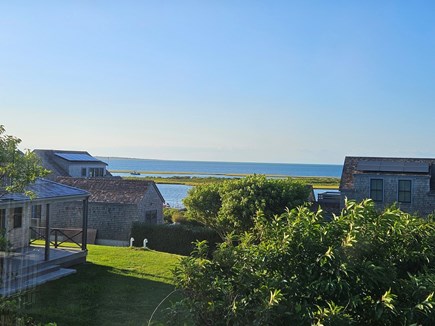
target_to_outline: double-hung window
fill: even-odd
[[[410,203],[411,201],[411,187],[412,185],[411,180],[399,180],[398,183],[398,202],[403,203]]]
[[[377,202],[382,202],[383,200],[383,179],[371,179],[370,182],[370,198]]]

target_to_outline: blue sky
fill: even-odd
[[[435,115],[435,1],[169,1],[107,1],[0,1],[0,124],[4,124],[8,133],[20,137],[24,148],[85,149],[95,155],[167,159],[307,163],[342,163],[346,155],[435,157],[433,143]]]

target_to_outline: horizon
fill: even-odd
[[[336,163],[310,163],[304,162],[306,163],[300,162],[282,162],[248,161],[226,161],[212,160],[214,161],[208,160],[192,160],[170,159],[147,158],[131,157],[108,156],[100,155],[91,155],[101,160],[105,158],[112,159],[138,160],[164,161],[187,162],[194,162],[225,163],[258,164],[275,164],[280,165],[280,164],[284,165],[288,164],[301,165],[338,165],[342,166],[344,164]]]
[[[179,2],[95,1],[60,2],[51,0],[0,3],[0,63],[0,124],[5,125],[6,133],[22,139],[21,148],[67,148],[120,157],[151,157],[158,160],[295,164],[343,164],[345,156],[396,157],[432,157],[432,123],[435,119],[433,86],[435,81],[435,21],[432,16],[435,2],[377,1],[352,2],[334,1],[309,3],[278,0],[270,3],[248,0],[211,2],[184,0]]]

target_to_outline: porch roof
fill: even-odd
[[[39,178],[33,183],[26,187],[26,191],[33,193],[34,197],[32,198],[23,193],[5,193],[0,196],[0,202],[23,201],[27,201],[32,200],[36,201],[41,200],[65,200],[70,199],[72,200],[85,198],[90,195],[87,191],[70,186],[62,184],[52,181],[45,179]]]

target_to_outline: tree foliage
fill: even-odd
[[[240,233],[252,227],[254,218],[258,211],[262,211],[267,216],[272,216],[276,214],[282,214],[286,207],[290,209],[303,204],[307,199],[310,191],[304,184],[288,179],[268,179],[262,175],[253,175],[240,179],[228,180],[222,183],[203,185],[192,188],[183,202],[187,209],[187,214],[188,218],[195,220],[207,226],[214,228],[217,232],[223,236],[230,232]]]
[[[252,229],[238,236],[229,235],[224,243],[220,244],[211,259],[207,255],[207,243],[199,242],[192,256],[184,258],[175,272],[176,283],[186,296],[182,306],[190,315],[197,325],[430,325],[435,325],[435,227],[433,221],[412,216],[392,207],[381,213],[377,212],[372,201],[367,200],[361,203],[349,202],[341,214],[329,222],[324,221],[321,211],[312,212],[306,207],[294,209],[274,218],[268,218],[263,214],[257,214]]]
[[[6,135],[4,126],[0,125],[0,188],[3,187],[10,192],[22,192],[27,185],[35,181],[39,177],[45,176],[49,172],[41,166],[39,158],[33,153],[29,151],[23,153],[17,148],[21,141],[20,139],[10,135]]]

